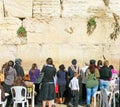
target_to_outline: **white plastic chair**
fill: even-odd
[[[97,103],[98,103],[98,107],[101,107],[102,103],[102,98],[101,91],[98,91],[94,93],[94,107],[97,107]],[[108,91],[106,91],[108,97],[108,101],[109,107],[111,107],[112,96],[112,92]]]
[[[34,107],[34,100],[35,94],[34,96],[35,90],[34,92],[35,88],[35,85],[33,83],[32,87],[27,87],[27,99],[31,99],[32,103],[32,107]]]
[[[98,105],[101,107],[101,93],[102,92],[99,91],[95,92],[93,98],[94,96],[94,107],[96,107]]]
[[[19,103],[22,103],[22,107],[25,107],[25,102],[27,105],[27,107],[29,107],[29,105],[26,95],[27,92],[26,87],[22,86],[13,86],[11,89],[12,96],[13,100],[13,107],[17,107],[18,102]]]
[[[114,107],[116,107],[116,103],[115,96],[117,94],[119,94],[119,90],[118,90],[113,93],[113,97]]]
[[[109,100],[108,98],[109,107],[111,107],[111,105],[113,94],[111,91],[107,91],[107,96],[108,94]]]
[[[0,91],[0,105],[2,105],[2,107],[5,107],[7,102],[7,98],[5,101],[2,101],[1,96],[1,88]]]

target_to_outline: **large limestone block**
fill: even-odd
[[[14,44],[20,44],[21,42],[19,38],[17,36],[17,31],[18,29],[21,25],[21,21],[17,18],[0,18],[0,44],[8,44],[6,45],[11,44],[9,45]]]
[[[103,8],[106,6],[103,5],[103,1],[101,0],[64,0],[62,6],[63,4],[63,8],[62,13],[63,17],[69,17],[73,16],[76,17],[77,16],[86,17],[90,16],[94,14],[94,10],[93,12],[88,12],[88,11],[90,8],[95,9],[97,8],[95,7],[99,7]]]
[[[41,67],[41,57],[42,59],[41,52],[41,46],[38,44],[27,44],[23,45],[18,45],[17,48],[18,48],[17,52],[17,56],[15,57],[21,58],[23,60],[23,64],[25,71],[27,71],[32,67],[30,66],[34,63],[37,63],[39,68],[40,65]]]
[[[16,56],[17,52],[17,47],[14,45],[0,45],[0,61],[1,59],[0,63],[0,67],[6,62],[10,60],[14,60]]]
[[[6,16],[11,17],[32,17],[32,0],[4,0],[5,6],[5,11],[7,12]]]
[[[6,17],[7,18],[1,18],[0,16],[0,30],[5,30],[3,29],[12,30],[17,30],[19,26],[20,28],[21,25],[21,21],[17,18],[12,18],[14,17],[10,18]]]
[[[120,16],[120,1],[118,0],[110,0],[109,5],[111,12],[113,12]]]
[[[34,13],[33,16],[36,17],[43,17],[41,16],[45,17],[49,17],[54,16],[52,17],[56,16],[59,16],[60,8],[59,10],[60,6],[59,3],[60,5],[60,0],[34,0],[33,13]]]

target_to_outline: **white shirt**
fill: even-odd
[[[69,86],[71,89],[72,90],[78,90],[79,92],[79,82],[77,78],[78,77],[73,77],[70,82],[69,85]]]
[[[89,66],[84,66],[81,70],[82,83],[86,84],[86,82],[85,73],[88,67]]]

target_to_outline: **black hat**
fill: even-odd
[[[75,59],[73,59],[72,62],[73,65],[76,65],[77,64],[77,60]]]
[[[91,59],[90,62],[90,64],[95,64],[97,62],[93,59]]]

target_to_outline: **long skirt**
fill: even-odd
[[[42,83],[40,94],[39,93],[40,97],[39,95],[40,100],[51,100],[55,99],[55,88],[54,83],[48,82],[46,83]]]

